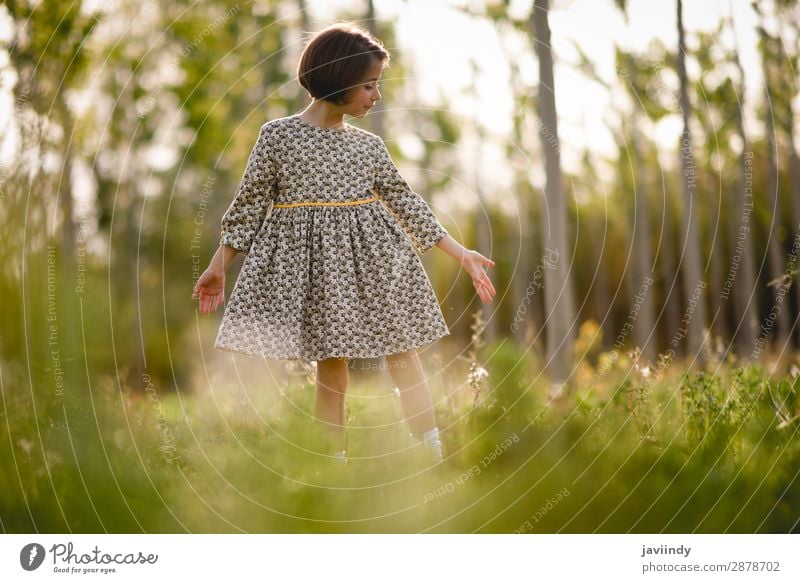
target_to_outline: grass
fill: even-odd
[[[679,362],[660,370],[636,360],[636,353],[579,364],[567,395],[557,403],[546,402],[547,387],[534,356],[506,341],[475,348],[466,359],[447,361],[439,353],[426,361],[447,460],[433,468],[421,450],[413,448],[385,370],[354,375],[348,398],[348,464],[344,467],[330,456],[323,432],[313,417],[313,375],[301,368],[291,370],[288,379],[236,375],[228,363],[195,382],[193,394],[166,392],[154,380],[149,390],[118,389],[116,376],[95,375],[91,388],[72,386],[56,399],[46,372],[32,378],[3,366],[2,408],[4,430],[0,439],[0,513],[3,532],[548,532],[692,532],[783,533],[800,531],[799,377],[796,370],[775,378],[757,364],[741,368],[725,362],[712,370],[689,372]]]

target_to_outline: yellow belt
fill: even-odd
[[[379,199],[378,195],[368,198],[354,201],[338,202],[307,202],[284,204],[274,204],[272,208],[289,208],[303,206],[347,206],[365,204]]]

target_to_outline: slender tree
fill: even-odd
[[[653,300],[654,292],[654,262],[652,258],[650,242],[650,225],[647,174],[644,170],[645,157],[642,151],[640,131],[642,104],[642,96],[646,90],[639,69],[643,65],[636,63],[632,56],[618,51],[617,70],[624,74],[626,87],[630,97],[630,128],[628,133],[630,137],[631,170],[634,175],[634,210],[631,246],[633,256],[631,293],[629,295],[633,301],[639,302],[636,321],[634,325],[634,338],[643,355],[650,361],[655,360],[656,346],[654,337]]]
[[[683,21],[682,0],[677,0],[677,25],[678,37],[677,68],[680,86],[680,106],[683,123],[680,144],[680,153],[682,173],[683,207],[683,217],[682,226],[685,238],[682,242],[682,255],[681,269],[683,277],[683,286],[687,308],[695,304],[687,325],[688,350],[690,357],[704,360],[704,353],[701,349],[704,340],[706,317],[705,300],[705,282],[700,269],[701,255],[698,232],[698,215],[699,199],[696,195],[697,179],[697,171],[694,159],[690,123],[692,112],[689,97],[689,86],[686,68],[686,48]]]
[[[769,281],[775,285],[767,285],[771,289],[772,305],[776,306],[783,301],[780,288],[786,285],[784,278],[784,264],[780,241],[778,235],[783,215],[781,211],[779,192],[779,147],[775,121],[782,100],[778,88],[780,84],[780,58],[778,46],[781,42],[766,31],[762,13],[762,21],[757,28],[762,59],[764,82],[764,101],[763,108],[767,170],[767,187],[766,200],[769,206],[769,213],[767,229],[767,255],[769,270]],[[775,314],[774,327],[771,332],[777,346],[782,349],[790,333],[791,321],[787,301]]]
[[[62,162],[58,172],[56,193],[59,216],[49,221],[49,225],[57,225],[56,238],[60,244],[59,254],[63,271],[67,273],[74,260],[75,234],[75,219],[72,186],[72,170],[75,153],[75,116],[67,102],[67,94],[80,87],[88,65],[86,43],[102,16],[101,12],[88,13],[83,7],[81,1],[66,4],[53,0],[34,2],[9,0],[4,3],[11,17],[13,39],[9,48],[10,62],[18,77],[18,82],[14,90],[18,112],[31,111],[37,116],[39,122],[58,125],[61,129],[59,140],[55,142],[45,138],[45,132],[39,133],[35,143],[28,146],[28,138],[18,141],[28,157],[36,149],[43,155],[51,147]],[[27,128],[21,128],[22,133],[29,133]]]
[[[544,289],[546,318],[547,354],[548,368],[554,388],[553,394],[558,396],[570,373],[574,318],[574,303],[569,268],[571,254],[566,246],[567,208],[562,181],[552,53],[548,18],[549,10],[549,0],[535,0],[530,20],[534,38],[539,67],[538,113],[541,124],[540,135],[546,171],[545,197],[549,212],[542,227],[543,244],[544,250],[552,264],[546,271]]]
[[[506,146],[506,155],[514,171],[512,191],[520,194],[514,199],[518,210],[515,223],[511,225],[515,241],[510,245],[508,257],[512,258],[511,305],[515,307],[515,312],[512,316],[511,334],[520,343],[532,342],[540,337],[536,320],[536,309],[541,303],[535,300],[527,304],[527,309],[521,314],[516,313],[516,306],[523,306],[523,299],[528,292],[526,277],[518,274],[530,273],[528,267],[534,264],[533,258],[537,256],[536,248],[538,244],[531,234],[532,219],[531,215],[532,197],[526,196],[530,187],[524,130],[530,112],[528,102],[530,89],[523,84],[519,66],[505,45],[503,46],[510,68],[512,98],[518,105],[512,111],[512,139]],[[531,331],[531,338],[526,336]]]
[[[379,135],[383,135],[385,128],[385,114],[379,101],[378,106],[371,111],[369,118],[370,130]],[[384,37],[379,29],[374,3],[374,0],[367,0],[366,21],[367,28],[375,37],[380,38]]]
[[[652,257],[649,237],[650,231],[650,222],[648,198],[648,177],[645,171],[645,158],[641,141],[640,125],[644,121],[641,115],[642,111],[651,119],[660,119],[667,113],[667,109],[658,104],[658,94],[652,94],[649,87],[660,72],[660,68],[653,68],[650,63],[618,48],[616,52],[617,71],[621,75],[630,98],[630,145],[634,178],[634,224],[631,244],[634,249],[633,281],[631,297],[638,293],[641,303],[634,331],[634,337],[644,356],[653,361],[656,350],[654,313],[654,299],[656,292],[656,261]],[[669,219],[668,193],[664,191],[664,211],[659,248],[661,256],[660,271],[663,288],[669,281],[674,269],[673,242]],[[666,291],[663,310],[668,338],[675,337],[679,313],[675,295]],[[628,22],[627,0],[613,0]]]
[[[730,236],[731,248],[730,254],[731,266],[735,267],[733,278],[740,283],[736,286],[736,292],[732,293],[735,321],[733,339],[736,351],[741,359],[749,358],[757,333],[758,324],[757,315],[758,296],[755,288],[754,261],[752,253],[753,238],[749,223],[744,230],[741,218],[746,209],[752,202],[752,197],[748,190],[748,157],[753,155],[744,122],[746,99],[746,76],[739,57],[739,50],[733,20],[730,25],[734,35],[733,59],[738,73],[738,85],[735,92],[738,100],[735,116],[736,130],[741,142],[741,150],[738,157],[739,167],[735,206],[739,211],[736,216],[739,220],[729,220],[731,232]],[[738,256],[738,264],[734,262]]]
[[[779,33],[780,37],[777,47],[783,68],[794,82],[784,84],[785,101],[779,113],[780,125],[785,135],[786,148],[789,156],[790,176],[789,182],[792,220],[789,232],[792,237],[792,245],[800,236],[800,160],[795,143],[795,117],[792,105],[800,90],[796,77],[800,71],[800,51],[797,45],[800,40],[800,15],[797,10],[797,3],[793,0],[779,0],[777,4]],[[800,266],[795,264],[796,273],[787,275],[789,279],[786,283],[794,291],[796,311],[793,327],[796,347],[800,348]],[[789,41],[785,40],[785,36],[789,36]]]

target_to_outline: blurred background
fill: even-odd
[[[0,6],[0,376],[6,425],[0,493],[5,530],[379,530],[492,530],[510,532],[570,483],[570,519],[551,512],[544,530],[788,530],[797,529],[797,508],[784,498],[796,484],[798,461],[800,185],[797,128],[800,9],[795,1],[561,0],[478,1],[412,0],[185,2],[10,0]],[[382,359],[352,360],[353,395],[348,406],[354,453],[365,460],[343,491],[308,488],[319,470],[311,435],[314,363],[269,361],[221,353],[212,347],[222,313],[200,316],[190,291],[219,243],[219,221],[235,192],[261,124],[299,112],[310,102],[295,77],[298,56],[310,34],[335,21],[353,21],[373,32],[392,54],[378,106],[365,118],[345,120],[383,136],[408,184],[425,198],[454,238],[494,260],[495,302],[482,306],[466,273],[436,249],[422,258],[453,334],[422,351],[455,477],[516,434],[493,471],[450,496],[454,477],[424,476],[388,458],[406,449],[402,418]],[[705,468],[736,451],[746,465],[767,443],[781,444],[757,468],[732,465],[714,481],[697,474],[670,493],[663,477],[685,467]],[[232,491],[221,509],[185,501],[186,487],[201,475],[200,465]],[[255,519],[233,475],[285,509]],[[337,503],[345,514],[308,520],[308,514],[374,479],[368,496]],[[529,485],[520,471],[535,450],[553,474]],[[526,509],[475,505],[500,484],[513,490],[499,498]],[[424,480],[389,502],[380,475],[396,489],[408,479]],[[659,496],[665,507],[638,508],[636,523],[623,505]],[[440,515],[419,511],[424,499],[446,500]],[[720,479],[741,496],[719,504]],[[685,504],[694,494],[709,513],[690,514]],[[414,491],[410,516],[392,506]],[[588,485],[616,483],[606,499]],[[384,522],[347,522],[361,511]],[[241,256],[228,273],[228,295],[235,281]],[[639,466],[618,472],[643,447]],[[651,489],[629,498],[625,483]],[[586,450],[580,444],[596,430],[602,435]],[[742,515],[744,501],[765,505]],[[613,440],[620,448],[596,450]]]

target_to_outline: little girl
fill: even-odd
[[[413,436],[427,444],[439,462],[442,456],[431,397],[416,349],[450,333],[433,290],[414,247],[422,254],[436,246],[459,262],[471,277],[481,301],[491,303],[495,290],[483,267],[494,267],[494,262],[475,251],[466,249],[449,236],[420,195],[411,190],[396,168],[381,137],[343,122],[344,114],[362,119],[381,97],[378,85],[382,72],[389,62],[389,52],[367,31],[353,24],[334,24],[317,33],[305,47],[299,62],[298,79],[313,101],[302,113],[270,121],[262,125],[234,200],[222,217],[220,246],[192,291],[202,314],[210,314],[223,302],[226,270],[239,252],[247,255],[223,315],[215,346],[220,350],[270,358],[317,361],[315,414],[332,433],[337,457],[345,460],[345,419],[344,398],[348,382],[348,359],[385,356],[390,374],[400,390],[403,408]]]

